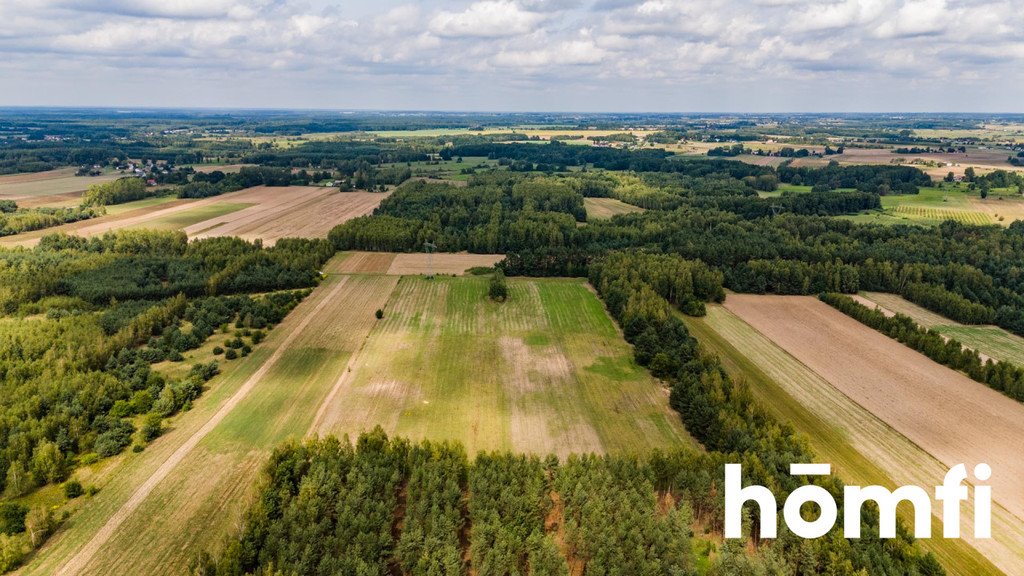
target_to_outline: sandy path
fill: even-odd
[[[1020,442],[1024,435],[1024,405],[1013,400],[959,373],[938,364],[811,297],[736,295],[729,296],[725,306],[776,343],[852,399],[949,467],[965,462],[969,468],[980,462],[989,463],[995,472],[991,481],[994,499],[1019,518],[1024,518],[1024,460],[1021,456]]]
[[[132,495],[97,532],[85,546],[55,573],[61,575],[70,575],[79,573],[114,533],[150,494],[163,479],[190,454],[200,441],[212,431],[249,393],[292,343],[318,315],[346,284],[348,280],[343,278],[324,297],[315,307],[303,316],[301,320],[278,346],[264,364],[248,378],[245,382],[204,425],[181,445]]]

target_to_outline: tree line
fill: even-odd
[[[946,366],[965,374],[974,380],[982,383],[1018,401],[1024,401],[1024,369],[1012,363],[982,358],[978,352],[965,346],[957,340],[949,338],[934,330],[920,326],[910,317],[900,314],[890,317],[879,310],[870,308],[842,294],[821,293],[819,299],[847,315]]]

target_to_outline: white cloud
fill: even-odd
[[[918,81],[960,86],[946,93],[959,95],[997,85],[1008,96],[1024,86],[1024,45],[1019,38],[1024,19],[1019,0],[716,0],[455,0],[448,2],[341,0],[0,0],[0,103],[36,103],[23,97],[34,86],[69,86],[57,92],[71,99],[88,90],[99,99],[125,93],[127,82],[157,85],[176,73],[187,75],[197,69],[215,69],[233,75],[218,88],[216,105],[228,104],[222,97],[274,78],[282,90],[313,82],[324,103],[344,104],[331,98],[370,98],[376,88],[385,86],[370,103],[403,101],[411,108],[432,92],[444,93],[449,108],[478,101],[493,103],[520,89],[519,99],[538,93],[621,95],[621,107],[633,108],[633,99],[660,96],[671,103],[673,91],[691,89],[703,94],[737,94],[727,102],[763,101],[748,83],[801,97],[840,85],[870,86],[880,99]],[[103,69],[111,72],[110,82],[93,81]],[[619,92],[644,84],[641,95]],[[131,77],[116,73],[126,67],[134,68]],[[853,106],[862,104],[861,96],[848,96]],[[908,100],[901,99],[883,108],[894,109]]]
[[[463,12],[441,11],[430,22],[429,27],[432,32],[442,37],[483,37],[488,38],[522,35],[531,32],[545,18],[541,14],[525,10],[516,3],[508,0],[485,0],[473,3]]]

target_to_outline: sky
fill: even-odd
[[[638,0],[480,0],[413,3],[395,0],[0,0],[0,106],[81,106],[625,112],[1024,112],[1024,0]]]

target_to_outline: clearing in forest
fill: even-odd
[[[487,299],[488,277],[438,277],[433,280],[404,276],[384,314],[353,363],[351,374],[346,374],[313,430],[321,434],[354,435],[380,424],[391,434],[417,439],[454,439],[463,443],[471,455],[480,450],[510,450],[533,453],[622,452],[693,443],[677,415],[668,405],[667,389],[633,361],[632,353],[596,296],[579,280],[510,279],[510,300],[500,304]]]
[[[1024,431],[1024,405],[938,364],[811,297],[761,296],[732,294],[724,307],[760,334],[758,340],[730,339],[730,343],[745,354],[758,355],[757,347],[776,347],[809,371],[805,377],[816,383],[803,391],[793,388],[793,397],[828,422],[841,423],[857,451],[876,463],[900,484],[933,485],[941,481],[946,469],[960,463],[972,465],[986,461],[996,472],[991,481],[995,496],[993,526],[994,540],[973,542],[968,513],[964,517],[966,539],[1007,574],[1024,571],[1024,492],[1016,480],[1024,473],[1024,462],[1019,458],[1018,439]],[[798,386],[784,373],[773,378],[786,387]],[[777,369],[771,361],[755,361],[765,371]]]
[[[588,219],[607,219],[616,215],[640,212],[644,211],[642,208],[628,204],[619,200],[611,198],[584,198],[584,204]]]

